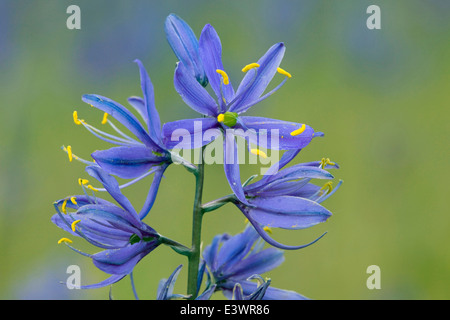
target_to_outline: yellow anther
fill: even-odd
[[[327,191],[327,193],[328,193],[332,191],[333,189],[332,183],[331,181],[326,183],[321,187],[320,191],[321,190],[329,189]]]
[[[225,117],[225,115],[223,114],[219,114],[217,117],[217,121],[219,122],[223,122]]]
[[[89,189],[94,190],[92,191],[97,191],[99,190],[95,188],[91,185],[89,185],[85,186]]]
[[[65,199],[62,204],[61,208],[62,212],[66,214],[67,213],[66,208],[67,203],[67,199]]]
[[[223,79],[223,83],[226,85],[230,84],[229,83],[229,78],[226,72],[220,69],[218,69],[215,71],[221,75]]]
[[[251,69],[256,68],[261,66],[257,63],[251,63],[247,65],[242,69],[242,72],[246,72]]]
[[[82,220],[76,220],[72,222],[71,227],[72,231],[74,232],[77,230],[75,228],[76,224],[80,222]]]
[[[271,228],[267,226],[266,226],[262,229],[265,231],[271,234],[273,233]]]
[[[325,168],[325,166],[329,164],[330,165],[335,165],[335,163],[334,162],[330,162],[332,161],[328,158],[322,158],[321,163],[320,161],[321,168]]]
[[[277,73],[278,71],[279,73],[284,75],[288,77],[289,78],[293,77],[292,76],[291,74],[283,69],[278,67],[277,69]]]
[[[75,124],[77,125],[81,125],[84,120],[82,120],[78,119],[77,111],[74,111],[73,114],[73,119]]]
[[[72,241],[70,239],[66,238],[61,238],[58,242],[58,244],[61,244],[63,242],[72,243]]]
[[[77,205],[76,198],[75,196],[74,196],[70,198],[70,201],[75,205]]]
[[[302,125],[299,129],[295,130],[290,133],[292,135],[290,136],[295,136],[299,135],[304,132],[306,128],[305,124],[302,124]]]
[[[71,146],[68,146],[66,150],[67,150],[70,163],[71,161],[72,163],[73,157]]]
[[[86,179],[79,178],[78,181],[78,182],[80,186],[82,185],[86,185],[89,181]]]
[[[263,158],[267,158],[267,154],[264,152],[258,149],[252,149],[249,151],[253,154],[261,156]]]
[[[105,112],[102,120],[101,124],[106,124],[108,120],[107,118],[108,114],[108,113]]]

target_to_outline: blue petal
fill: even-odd
[[[240,177],[240,169],[239,169],[237,144],[236,144],[234,135],[227,132],[224,141],[224,164],[225,174],[229,184],[232,190],[240,202],[249,205],[247,200],[246,200]]]
[[[154,95],[154,91],[152,83],[148,74],[143,65],[141,61],[136,59],[135,61],[139,66],[141,81],[141,86],[144,97],[144,101],[146,109],[148,121],[148,131],[150,136],[152,140],[162,148],[164,147],[161,140],[161,125],[160,118],[155,106]]]
[[[275,197],[257,197],[250,202],[256,207],[252,208],[249,208],[248,214],[257,222],[265,226],[282,228],[287,229],[301,229],[310,227],[327,220],[332,214],[332,213],[322,206],[312,200],[297,197],[287,196],[279,196]]]
[[[190,149],[199,148],[211,142],[210,140],[204,140],[204,135],[206,131],[211,130],[218,130],[219,124],[215,118],[198,118],[194,119],[186,119],[165,123],[163,129],[164,143],[167,149],[172,149],[175,147],[182,149]],[[217,131],[217,135],[221,134],[221,132]]]
[[[262,148],[281,150],[298,150],[307,146],[311,141],[314,135],[314,131],[309,125],[292,122],[260,117],[253,117],[243,116],[239,118],[242,124],[244,130],[249,130],[257,134],[247,134],[246,137],[249,142],[257,145]],[[304,130],[298,134],[294,133],[303,126]],[[239,133],[241,130],[235,130]]]
[[[220,39],[215,30],[211,25],[207,24],[202,31],[199,42],[199,52],[202,59],[206,74],[210,84],[217,97],[222,112],[226,112],[226,103],[231,102],[234,96],[234,90],[230,81],[229,85],[222,84],[222,77],[215,71],[218,69],[225,71],[222,62],[222,48]]]
[[[151,149],[144,146],[122,146],[118,147],[114,147],[106,150],[96,151],[91,155],[99,166],[108,173],[126,179],[136,178],[147,172],[151,168],[156,165],[158,165],[167,160],[167,156],[151,150]]]
[[[141,220],[145,218],[147,216],[154,204],[161,180],[165,171],[168,166],[168,164],[164,164],[159,168],[155,171],[153,179],[151,186],[147,195],[146,201],[144,205],[139,214],[139,216]]]
[[[280,243],[269,236],[258,221],[251,215],[249,213],[249,208],[239,203],[234,203],[242,212],[253,226],[260,236],[269,244],[278,248],[285,250],[296,250],[304,248],[309,246],[313,244],[322,238],[326,233],[323,234],[312,242],[302,245],[293,246]]]
[[[131,97],[129,97],[128,100],[129,104],[136,110],[143,119],[146,124],[148,124],[148,113],[146,109],[145,103],[143,98],[135,96]]]
[[[182,63],[178,63],[175,71],[174,82],[175,88],[185,102],[187,104],[194,110],[204,115],[214,117],[218,116],[218,108],[216,103],[213,98],[209,95],[208,91],[199,84]]]
[[[80,286],[81,289],[95,289],[100,288],[111,285],[119,281],[124,278],[127,274],[122,274],[120,275],[113,275],[110,277],[96,284],[95,284]]]
[[[307,300],[309,299],[298,293],[297,292],[270,287],[267,288],[267,289],[265,294],[261,300]],[[243,290],[244,295],[251,295],[257,288],[257,284],[253,282],[249,281],[239,281],[238,283],[240,284]],[[230,299],[232,294],[232,289],[237,282],[232,279],[230,279],[221,286],[225,289],[224,292],[225,296]]]
[[[187,68],[200,84],[204,87],[208,84],[208,80],[203,69],[202,61],[199,56],[199,45],[196,37],[189,25],[175,14],[171,14],[166,18],[165,25],[165,31],[168,42],[177,57]]]
[[[256,240],[260,237],[251,225],[248,225],[244,231],[244,232],[238,234],[225,241],[222,246],[216,259],[217,266],[215,270],[217,272],[221,272],[228,273],[227,270],[235,265],[239,261],[245,257],[251,249]]]
[[[236,92],[236,96],[239,97],[227,111],[240,113],[246,111],[264,92],[276,73],[279,66],[284,55],[285,47],[283,43],[279,43],[272,46],[257,62],[260,66],[260,67],[249,70],[246,74]]]
[[[261,251],[255,254],[253,254],[242,260],[238,263],[234,264],[233,267],[227,270],[227,275],[234,278],[239,279],[246,279],[254,274],[261,274],[269,271],[279,266],[284,260],[283,251],[275,248],[269,248]]]
[[[163,280],[162,284],[158,288],[157,296],[156,300],[168,300],[172,296],[174,287],[179,273],[180,273],[182,266],[183,265],[179,265],[169,277],[168,279]]]
[[[134,208],[131,203],[121,192],[117,180],[110,175],[104,172],[100,167],[96,166],[89,166],[84,170],[90,175],[95,178],[101,183],[107,191],[122,207],[126,211],[130,214],[130,221],[132,221],[133,225],[139,228],[142,224]]]
[[[150,137],[140,123],[136,117],[128,110],[124,107],[118,103],[108,98],[97,95],[87,94],[88,95],[83,95],[82,100],[87,103],[107,113],[121,123],[132,132],[146,145],[150,147],[157,147],[157,146]]]
[[[123,248],[102,251],[92,256],[93,261],[97,268],[109,274],[129,274],[140,260],[160,244],[156,241],[147,242],[141,241],[139,243],[131,244]]]

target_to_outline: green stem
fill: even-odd
[[[197,287],[198,273],[200,261],[200,256],[201,234],[203,212],[202,207],[202,198],[204,178],[203,147],[201,150],[200,163],[197,169],[194,173],[196,181],[193,215],[192,230],[192,245],[188,259],[189,264],[188,269],[188,282],[187,293],[191,295],[191,299],[195,299],[197,295]]]

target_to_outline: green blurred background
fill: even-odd
[[[324,204],[335,215],[327,222],[307,230],[291,231],[274,230],[274,237],[289,244],[307,243],[327,230],[327,235],[316,244],[303,250],[286,252],[284,264],[268,274],[274,287],[294,290],[314,299],[449,299],[450,280],[448,187],[449,131],[450,4],[447,0],[357,1],[286,1],[263,0],[255,1],[174,1],[2,0],[0,4],[0,179],[0,299],[108,299],[109,288],[94,290],[68,290],[64,285],[67,266],[74,264],[81,266],[83,284],[98,282],[108,277],[93,266],[90,260],[56,243],[65,234],[50,222],[53,200],[81,192],[76,179],[87,176],[81,163],[69,161],[60,146],[71,145],[75,154],[88,159],[91,151],[109,147],[72,122],[74,109],[91,124],[100,124],[102,113],[81,102],[81,94],[99,93],[125,105],[128,96],[140,95],[139,74],[134,59],[141,58],[151,76],[156,92],[156,104],[163,122],[197,116],[178,96],[173,87],[173,72],[176,60],[165,38],[163,27],[166,16],[174,12],[187,21],[198,35],[205,24],[212,23],[222,39],[224,66],[232,79],[240,79],[242,66],[255,61],[274,43],[283,41],[287,49],[281,66],[294,75],[280,91],[251,110],[249,114],[307,123],[326,134],[300,153],[294,162],[306,162],[328,157],[340,164],[341,169],[332,172],[337,179],[344,179],[344,186]],[[194,178],[180,166],[171,166],[167,172],[154,208],[145,221],[160,233],[189,245]],[[161,246],[138,264],[134,273],[140,299],[155,299],[158,280],[167,276],[180,264],[185,264],[177,283],[176,292],[184,294],[187,269],[186,259]],[[205,216],[203,237],[205,246],[218,232],[238,233],[245,227],[243,215],[230,205]],[[222,166],[207,166],[204,201],[208,201],[229,193]],[[124,191],[138,209],[142,205],[150,180],[145,180]],[[71,3],[81,7],[81,30],[66,29],[67,8]],[[368,30],[366,7],[375,3],[381,7],[381,30]],[[367,269],[371,264],[381,267],[381,290],[370,290],[366,287]],[[114,299],[133,299],[129,278],[113,286]],[[74,247],[93,253],[97,250],[74,238]],[[255,167],[245,166],[242,171],[243,179],[257,172]]]

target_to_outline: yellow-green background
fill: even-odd
[[[340,164],[341,169],[333,172],[336,178],[345,180],[343,187],[324,204],[335,214],[328,222],[304,231],[274,230],[274,237],[289,244],[305,244],[327,230],[327,235],[315,245],[303,250],[286,252],[283,265],[268,274],[274,287],[294,290],[314,299],[449,299],[450,280],[448,187],[449,183],[449,28],[450,6],[448,1],[362,1],[356,0],[334,1],[209,1],[103,1],[9,0],[0,4],[0,299],[107,299],[109,288],[94,290],[68,290],[64,285],[67,265],[76,264],[81,267],[83,285],[104,280],[108,276],[97,270],[88,259],[56,243],[65,233],[50,222],[53,200],[81,192],[76,179],[87,176],[81,163],[70,162],[59,147],[70,144],[77,155],[87,158],[92,151],[109,147],[72,122],[73,110],[90,123],[100,125],[102,113],[82,103],[81,94],[98,93],[125,104],[127,96],[140,95],[139,74],[134,59],[141,58],[151,76],[156,92],[156,104],[163,122],[197,116],[178,96],[172,85],[175,57],[166,41],[163,28],[165,17],[173,11],[190,24],[198,36],[205,23],[212,23],[222,39],[224,66],[236,85],[243,65],[255,61],[274,43],[283,41],[287,48],[282,67],[294,75],[280,91],[252,109],[249,114],[307,123],[326,136],[316,140],[297,157],[294,162],[318,160],[325,156]],[[185,169],[172,165],[161,185],[156,205],[145,221],[162,234],[189,245],[194,179]],[[176,286],[176,292],[185,293],[186,259],[161,246],[139,263],[135,270],[136,286],[141,299],[154,299],[159,279],[166,277],[180,264],[185,264]],[[204,217],[204,246],[219,232],[237,233],[244,227],[243,215],[230,205]],[[222,166],[206,167],[205,201],[230,193]],[[72,3],[81,7],[81,30],[68,30],[66,9]],[[366,9],[372,3],[381,7],[381,30],[368,30]],[[138,208],[142,205],[149,179],[124,191]],[[381,290],[368,290],[366,268],[374,264],[381,268]],[[114,299],[133,299],[129,278],[113,287]],[[98,250],[74,238],[74,246],[92,253]],[[244,166],[243,178],[257,172],[257,168]]]

